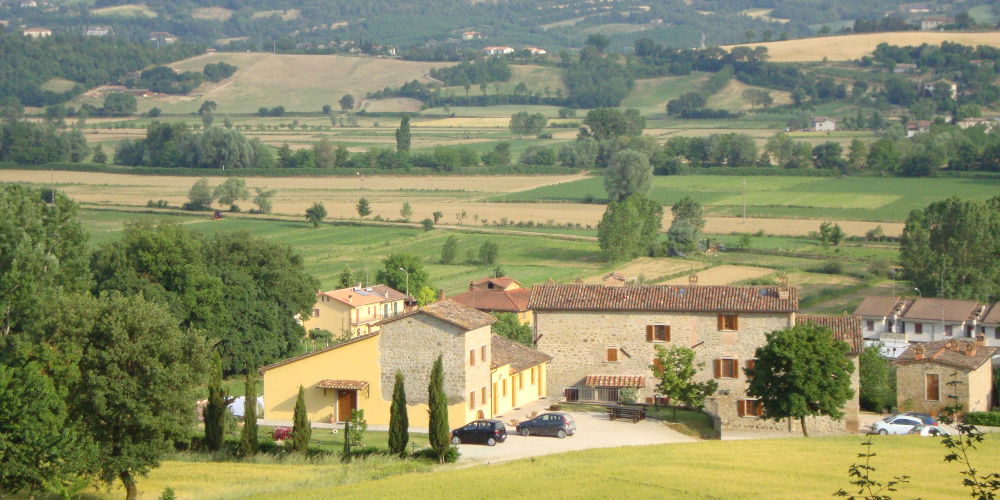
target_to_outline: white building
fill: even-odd
[[[824,117],[813,117],[813,130],[819,132],[831,132],[836,130],[836,121],[830,118]]]
[[[507,46],[489,46],[482,49],[485,53],[492,55],[505,55],[514,53],[515,49],[511,47]]]
[[[897,297],[867,296],[855,310],[853,315],[860,318],[863,335],[867,343],[882,342],[888,347],[902,347],[915,342],[930,342],[955,338],[972,340],[978,332],[985,335],[988,346],[1000,346],[1000,303],[991,306],[970,300],[927,298],[906,299]],[[890,351],[889,357],[895,357]]]
[[[52,36],[52,32],[50,29],[42,28],[27,28],[22,31],[24,36],[29,36],[33,38],[44,38]]]

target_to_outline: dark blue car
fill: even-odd
[[[486,420],[477,420],[469,423],[464,426],[452,431],[451,443],[456,445],[466,443],[481,443],[490,446],[494,446],[497,442],[501,443],[505,441],[507,437],[507,432],[505,426],[500,420],[490,419]]]
[[[575,422],[569,414],[563,413],[544,413],[530,420],[517,424],[516,431],[522,436],[539,435],[554,436],[560,438],[575,434],[576,430]]]

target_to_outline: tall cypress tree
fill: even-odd
[[[255,454],[259,451],[257,418],[257,379],[254,370],[250,369],[246,374],[245,385],[244,412],[244,426],[241,433],[240,450],[240,454],[244,456],[251,456]]]
[[[294,411],[293,419],[292,442],[293,450],[304,452],[307,450],[309,440],[311,437],[311,428],[306,411],[304,391],[303,387],[300,385]]]
[[[411,146],[410,117],[405,115],[401,119],[400,127],[395,131],[397,151],[409,151]]]
[[[389,449],[391,453],[401,455],[405,454],[407,444],[409,439],[408,432],[408,417],[407,413],[404,381],[404,377],[401,372],[396,372],[392,400],[390,410],[390,418],[388,442]]]
[[[222,383],[222,364],[220,355],[216,352],[208,389],[209,395],[204,414],[205,434],[205,444],[210,451],[220,451],[224,441],[224,424],[228,402]]]
[[[443,386],[444,380],[442,355],[439,355],[432,368],[428,389],[429,421],[429,440],[432,448],[442,464],[445,463],[445,457],[450,446],[447,401],[447,397]]]

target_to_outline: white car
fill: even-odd
[[[898,435],[907,434],[913,427],[924,425],[918,417],[902,414],[890,416],[876,422],[872,427],[872,434],[877,433],[883,435],[893,434]]]
[[[912,428],[908,433],[909,434],[918,435],[926,437],[949,436],[951,434],[948,429],[940,426],[933,426],[920,424],[920,425]]]

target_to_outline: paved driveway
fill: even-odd
[[[662,421],[648,419],[634,424],[627,421],[609,421],[606,414],[587,412],[571,412],[577,426],[577,434],[561,439],[551,437],[535,436],[523,437],[516,434],[513,426],[507,424],[508,440],[493,447],[476,444],[463,444],[458,446],[461,453],[460,462],[468,465],[500,462],[541,455],[596,448],[646,445],[697,441],[697,439],[682,434],[671,429]]]

